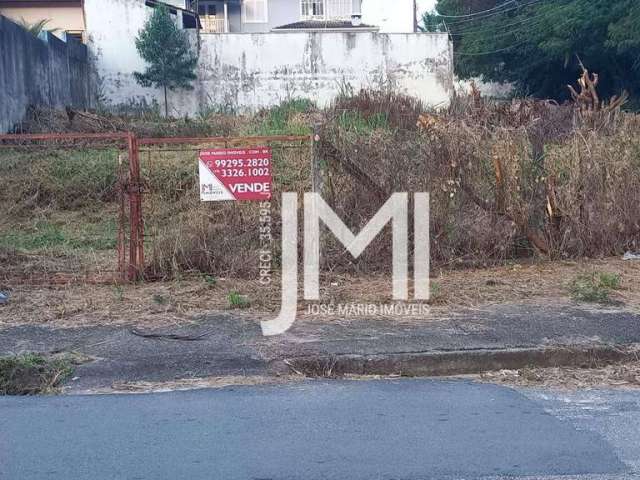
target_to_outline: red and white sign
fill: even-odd
[[[200,183],[200,196],[202,201],[219,201],[252,200],[262,201],[271,199],[272,173],[272,152],[270,147],[258,147],[254,148],[200,150],[199,161]]]

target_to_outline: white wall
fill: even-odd
[[[173,115],[193,114],[210,106],[225,106],[247,111],[276,104],[285,99],[299,97],[309,98],[323,105],[331,101],[345,82],[356,88],[390,86],[405,93],[415,96],[432,105],[446,104],[452,92],[453,80],[451,47],[445,34],[302,33],[276,33],[201,35],[198,77],[193,91],[170,93]],[[113,106],[154,102],[162,103],[161,92],[136,85],[132,72],[144,70],[144,64],[136,52],[134,39],[149,13],[143,2],[138,0],[85,0],[89,46],[94,53],[97,68],[102,81],[102,93]],[[195,32],[190,32],[195,45]]]
[[[337,95],[341,84],[347,83],[356,89],[390,87],[420,98],[430,105],[447,104],[452,90],[453,80],[449,43],[446,35],[434,34],[322,33],[279,33],[275,34],[236,34],[203,36],[200,57],[199,79],[194,93],[182,95],[175,105],[177,110],[197,111],[198,107],[209,104],[236,106],[252,109],[273,105],[290,98],[310,98],[322,106],[330,102]]]
[[[405,33],[414,32],[414,0],[395,0],[392,2],[388,0],[362,0],[362,19],[363,23],[380,27],[380,33]]]
[[[153,9],[145,6],[144,0],[85,0],[84,4],[86,31],[86,41],[99,78],[98,83],[99,93],[107,99],[111,104],[119,104],[145,102],[155,97],[136,85],[132,75],[134,71],[143,71],[145,65],[137,52],[135,45],[135,39]]]
[[[484,97],[502,99],[508,98],[513,95],[514,88],[513,84],[485,81],[481,78],[475,78],[472,80],[463,80],[456,77],[454,84],[456,91],[462,94],[467,94],[472,91],[472,87],[471,83],[473,82],[480,93]]]

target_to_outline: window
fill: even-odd
[[[301,0],[301,19],[306,20],[322,19],[323,20],[348,20],[351,18],[352,10],[352,0]]]
[[[302,19],[324,18],[324,0],[301,0],[301,15]]]
[[[244,23],[268,23],[267,0],[243,0],[242,5],[242,15]]]
[[[202,16],[216,16],[217,14],[217,9],[216,5],[209,5],[203,4],[198,6],[198,14]]]
[[[72,38],[77,41],[81,43],[83,43],[83,32],[81,31],[65,31],[67,38]]]

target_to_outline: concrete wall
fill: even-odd
[[[62,108],[69,106],[79,109],[90,108],[92,101],[91,76],[87,56],[87,50],[85,46],[71,39],[66,43],[48,32],[43,32],[42,37],[37,38],[6,18],[0,15],[0,132],[6,132],[23,119],[28,105],[35,105]]]
[[[471,83],[473,82],[483,97],[499,99],[506,99],[512,96],[514,91],[514,87],[512,84],[486,81],[481,78],[475,78],[472,80],[464,80],[456,78],[454,81],[454,87],[456,91],[462,94],[467,94],[471,93],[472,89]]]
[[[273,105],[290,98],[310,98],[322,106],[330,102],[336,95],[342,85],[349,84],[355,89],[389,87],[417,97],[431,105],[447,104],[452,91],[453,79],[450,44],[446,35],[434,34],[323,33],[281,33],[245,35],[239,34],[202,36],[198,80],[195,91],[189,94],[174,95],[174,111],[193,112],[208,105],[220,105],[251,109]]]
[[[203,34],[199,37],[200,55],[194,91],[170,93],[172,115],[194,114],[210,107],[222,106],[246,111],[272,105],[289,98],[302,97],[313,99],[322,105],[331,101],[345,82],[356,89],[364,87],[391,87],[419,98],[431,105],[447,104],[452,92],[453,84],[452,51],[446,34],[382,33],[301,33]],[[139,86],[133,78],[133,72],[145,70],[145,65],[135,49],[134,40],[152,10],[140,0],[109,0],[107,9],[104,0],[85,0],[85,10],[88,44],[99,75],[102,95],[113,107],[138,107],[162,102],[162,92]],[[194,45],[199,44],[195,31],[189,31]]]

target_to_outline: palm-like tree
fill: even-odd
[[[46,25],[52,20],[48,19],[43,19],[36,22],[32,24],[28,22],[22,17],[17,23],[26,30],[30,33],[35,36],[39,36],[41,32],[46,31],[55,32],[58,28],[52,29],[45,29]]]

